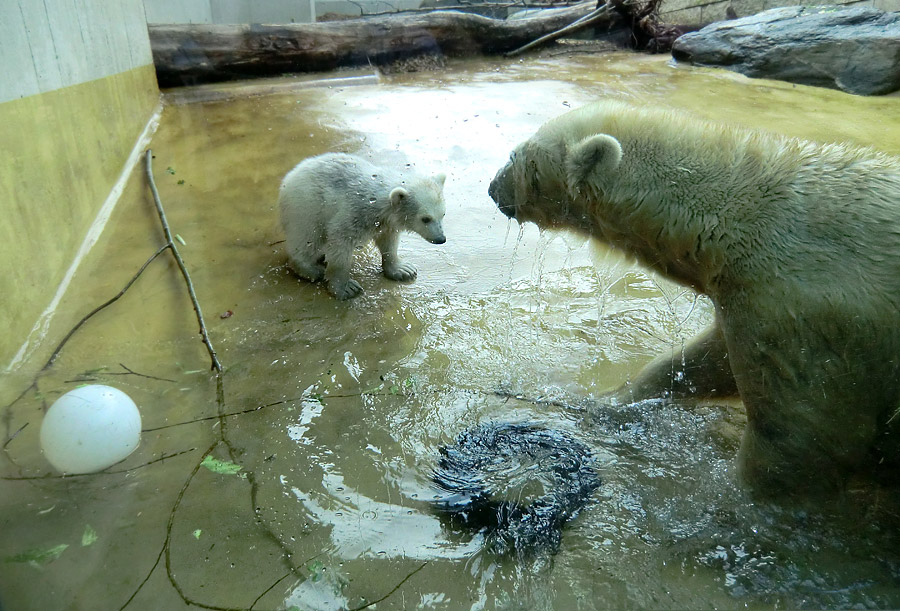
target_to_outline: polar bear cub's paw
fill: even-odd
[[[417,269],[413,264],[405,262],[401,262],[389,267],[386,266],[383,271],[385,277],[391,280],[406,282],[415,280],[417,276]]]
[[[334,296],[341,300],[348,300],[357,297],[363,293],[363,288],[358,282],[352,279],[345,280],[347,281],[339,282],[333,281],[329,282],[329,289]]]

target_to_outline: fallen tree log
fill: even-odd
[[[420,55],[428,54],[454,57],[505,53],[562,28],[592,12],[597,7],[593,0],[562,9],[549,9],[534,17],[516,20],[496,20],[468,13],[441,11],[424,14],[382,16],[309,24],[257,25],[150,25],[149,29],[152,52],[160,86],[166,87],[288,73],[326,71],[347,66],[382,65]],[[621,20],[613,12],[603,22],[611,27]]]

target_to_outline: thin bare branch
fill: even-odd
[[[156,251],[141,267],[138,271],[115,296],[95,308],[82,318],[76,324],[64,337],[58,344],[46,363],[42,367],[30,385],[26,388],[11,402],[6,407],[6,413],[9,414],[9,409],[24,397],[26,394],[37,386],[37,380],[43,372],[49,369],[58,357],[62,349],[71,338],[88,320],[101,311],[121,298],[132,285],[142,274],[152,261],[153,261],[167,249],[169,245],[165,245]]]
[[[513,57],[533,48],[557,39],[565,35],[573,33],[591,25],[596,22],[608,17],[610,11],[608,5],[605,3],[593,11],[573,22],[573,23],[554,32],[543,36],[531,42],[505,54],[506,57]]]
[[[64,479],[69,479],[129,473],[166,460],[195,451],[198,448],[192,448],[163,455],[157,458],[136,466],[112,471],[106,470],[98,472],[75,474],[56,475],[51,473],[38,476],[6,476],[0,477],[0,480],[7,481],[24,481]]]
[[[287,578],[294,574],[292,571],[286,573],[273,583],[261,593],[257,597],[249,607],[249,611],[253,611],[254,607],[258,604],[260,600]]]
[[[392,595],[403,586],[403,584],[429,564],[429,562],[425,562],[406,576],[389,592],[380,598],[372,601],[359,607],[354,608],[352,611],[360,611],[373,606],[385,600]]]
[[[46,364],[42,367],[42,371],[50,367],[55,361],[63,347],[79,328],[96,314],[121,298],[125,293],[153,261],[166,250],[167,246],[163,246],[158,249],[141,267],[138,271],[115,296],[104,303],[98,306],[85,316],[72,328],[58,345],[49,359]]]
[[[174,241],[162,204],[153,176],[152,165],[152,150],[148,149],[145,154],[145,165],[146,175],[167,243],[168,248],[172,251],[174,257],[184,279],[197,317],[203,342],[209,353],[212,364],[211,368],[221,373],[223,369],[219,361],[208,334],[207,328],[204,321],[200,305],[198,300],[189,274],[182,258]]]
[[[470,10],[474,8],[500,9],[507,8],[538,9],[544,9],[563,8],[579,4],[584,0],[576,0],[569,2],[564,2],[552,4],[519,1],[515,2],[484,2],[466,3],[462,2],[457,5],[450,6],[398,9],[391,11],[384,11],[368,13],[361,13],[361,16],[369,17],[410,13],[430,13],[444,11],[453,11]]]
[[[120,367],[121,367],[126,371],[122,372],[110,372],[106,375],[116,376],[127,375],[132,375],[149,379],[160,381],[164,381],[169,382],[176,383],[176,380],[154,376],[137,372],[124,365],[123,363],[119,363]]]

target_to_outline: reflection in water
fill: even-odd
[[[378,502],[345,487],[342,477],[329,474],[323,484],[324,489],[334,491],[339,490],[345,503],[333,510],[324,508],[296,488],[292,488],[292,492],[302,504],[307,513],[324,525],[330,526],[334,552],[339,558],[352,559],[372,557],[385,558],[408,558],[425,559],[466,557],[480,548],[477,544],[455,549],[449,549],[439,544],[441,537],[440,524],[433,516],[422,514],[407,507]]]
[[[72,341],[51,373],[9,415],[6,476],[41,478],[3,481],[0,594],[7,609],[122,608],[183,608],[186,600],[219,608],[356,608],[377,601],[377,609],[839,608],[900,607],[897,494],[860,487],[830,506],[790,507],[757,504],[745,496],[733,476],[733,460],[744,422],[740,405],[672,405],[660,400],[613,408],[597,401],[658,353],[679,347],[712,319],[708,301],[653,277],[610,253],[508,223],[489,201],[486,185],[512,148],[550,117],[603,95],[689,108],[706,116],[819,139],[847,139],[888,148],[900,142],[900,98],[867,99],[700,70],[667,68],[665,59],[615,55],[508,63],[468,63],[443,73],[399,76],[385,85],[298,92],[167,108],[154,144],[159,187],[205,310],[234,315],[209,317],[211,334],[225,368],[225,416],[217,417],[214,385],[183,288],[166,265],[153,266],[119,303]],[[274,207],[279,179],[303,157],[337,149],[447,175],[446,246],[431,250],[403,240],[400,251],[424,272],[413,285],[397,285],[379,278],[375,253],[358,253],[365,294],[350,304],[336,302],[321,286],[299,282],[286,268]],[[558,553],[525,559],[490,554],[480,536],[445,528],[429,503],[439,450],[469,428],[488,421],[532,421],[563,432],[592,450],[602,484],[565,530]],[[75,383],[104,382],[124,389],[139,405],[145,425],[140,448],[113,473],[80,478],[45,479],[48,468],[36,448],[41,409]],[[65,301],[78,314],[117,291],[157,246],[158,231],[139,185],[133,185],[129,205],[122,205]],[[218,474],[199,465],[207,447],[215,458],[240,469]],[[0,393],[17,392],[30,381],[8,377]]]
[[[437,545],[440,538],[440,525],[435,517],[407,507],[374,500],[347,485],[334,464],[319,463],[324,472],[319,488],[323,494],[322,503],[293,483],[291,477],[280,475],[279,482],[302,504],[302,512],[318,523],[332,527],[330,535],[333,553],[344,560],[368,557],[391,558],[399,557],[424,559],[465,557],[478,549],[478,544],[451,549]],[[318,401],[304,400],[298,423],[287,426],[287,434],[292,441],[306,445],[315,441],[304,436],[316,418],[321,416],[324,405]],[[370,444],[367,449],[377,456],[382,453]],[[309,483],[299,482],[307,488]]]

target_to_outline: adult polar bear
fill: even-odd
[[[639,109],[615,102],[604,102],[567,113],[546,123],[528,140],[518,146],[490,184],[489,194],[507,216],[545,228],[571,229],[618,247],[659,273],[709,296],[716,309],[716,323],[684,348],[684,378],[672,379],[672,356],[661,356],[612,396],[622,403],[660,396],[668,390],[674,398],[740,395],[749,418],[738,457],[742,476],[754,489],[775,494],[839,489],[850,475],[880,459],[878,449],[900,404],[900,160],[868,149],[839,144],[824,145],[706,123],[668,112]]]

